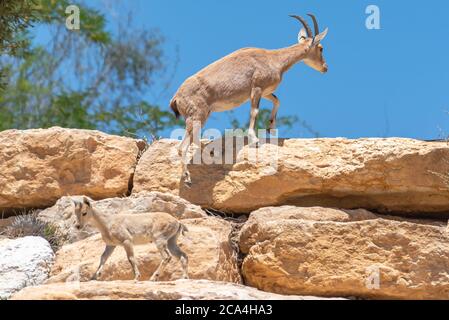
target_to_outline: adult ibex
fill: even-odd
[[[276,129],[276,116],[280,103],[277,97],[273,94],[282,80],[283,74],[298,62],[303,61],[309,66],[323,73],[327,73],[328,67],[323,56],[323,46],[319,43],[327,36],[328,28],[320,34],[318,23],[314,15],[308,14],[313,20],[315,32],[313,35],[311,28],[303,18],[295,15],[290,16],[301,22],[304,27],[299,33],[298,44],[285,48],[273,50],[254,48],[247,48],[241,49],[213,63],[185,81],[170,102],[170,106],[178,118],[181,114],[186,120],[186,134],[179,147],[179,152],[183,160],[183,174],[184,182],[187,186],[191,185],[191,178],[187,166],[187,151],[193,141],[198,148],[200,131],[211,113],[216,112],[230,110],[239,106],[249,100],[251,101],[251,115],[248,135],[251,145],[258,142],[254,128],[259,110],[259,105],[262,97],[273,102],[273,107],[269,130]]]

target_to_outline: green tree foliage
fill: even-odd
[[[82,18],[82,27],[80,31],[86,38],[93,42],[105,44],[109,42],[110,38],[110,34],[105,30],[106,20],[103,14],[96,10],[94,10],[85,6],[79,6],[80,10],[80,15]],[[61,0],[35,0],[36,4],[35,11],[35,16],[41,23],[50,24],[60,24],[65,22],[66,16],[66,8],[70,5],[76,4],[75,1]]]
[[[51,36],[48,43],[40,44],[30,41],[28,46],[18,56],[10,57],[3,55],[0,61],[5,69],[9,84],[7,88],[0,93],[0,130],[15,128],[21,129],[57,126],[76,128],[97,129],[112,133],[144,137],[156,136],[165,129],[179,123],[171,113],[162,111],[159,107],[146,102],[146,95],[152,88],[155,81],[163,79],[165,68],[162,49],[163,39],[156,30],[140,30],[133,27],[130,21],[120,26],[119,30],[113,34],[106,30],[106,17],[100,12],[90,8],[85,3],[78,3],[81,14],[81,27],[79,31],[71,31],[66,28],[66,8],[72,1],[39,0],[35,8],[35,24]]]
[[[19,48],[27,45],[27,39],[21,38],[19,34],[29,27],[30,27],[35,18],[33,14],[34,12],[35,1],[27,0],[0,0],[0,53],[14,54]]]
[[[261,129],[268,129],[269,127],[271,115],[271,111],[267,109],[261,109],[256,120],[255,128],[256,132]],[[278,127],[286,127],[290,130],[299,119],[295,116],[278,116],[276,123]],[[249,128],[249,121],[243,125],[239,122],[237,118],[232,117],[231,124],[234,129],[243,128]]]
[[[0,54],[15,55],[20,48],[23,48],[29,45],[28,40],[22,33],[30,26],[34,20],[33,12],[33,8],[35,5],[35,1],[25,0],[0,0]],[[6,84],[5,74],[6,72],[5,68],[0,66],[0,89],[4,88]]]
[[[277,128],[285,128],[288,132],[296,127],[294,126],[300,126],[304,129],[311,135],[316,138],[320,137],[320,133],[316,131],[305,121],[300,119],[295,115],[280,116],[278,115],[276,122]],[[261,129],[268,129],[270,124],[271,114],[271,110],[267,109],[260,109],[260,111],[256,121],[255,127],[256,133]],[[249,126],[249,119],[246,124],[242,124],[231,112],[231,124],[234,129],[244,128],[246,131]]]
[[[180,124],[169,111],[164,111],[158,106],[148,102],[148,93],[153,91],[155,81],[162,83],[166,74],[166,66],[164,62],[162,47],[164,39],[156,30],[146,30],[136,29],[128,19],[120,23],[115,32],[111,32],[107,27],[106,15],[90,6],[88,0],[0,0],[0,70],[9,85],[0,92],[0,130],[11,129],[46,128],[53,126],[75,128],[96,129],[111,133],[142,137],[157,137],[162,131]],[[80,30],[71,31],[66,28],[66,7],[74,4],[80,7],[81,26]],[[295,116],[284,116],[277,119],[278,127],[292,128],[300,120]],[[261,110],[256,128],[268,128],[270,110]],[[34,37],[37,30],[49,36],[44,43],[36,41]],[[248,124],[244,125],[232,117],[230,122],[234,128],[247,128]],[[317,135],[304,121],[299,123],[315,135]]]

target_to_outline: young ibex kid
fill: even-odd
[[[181,262],[183,270],[183,279],[188,279],[188,256],[177,246],[177,240],[180,234],[184,234],[188,229],[176,219],[167,213],[157,212],[138,214],[125,214],[107,215],[93,208],[91,200],[84,196],[82,201],[74,200],[76,219],[77,219],[76,228],[80,231],[88,222],[99,230],[106,245],[104,252],[101,258],[100,265],[91,280],[95,280],[101,275],[104,265],[117,246],[121,246],[125,249],[129,262],[133,269],[135,280],[140,280],[140,273],[134,255],[134,245],[139,245],[151,242],[155,243],[162,257],[162,261],[150,279],[150,281],[157,281],[161,273],[170,261],[172,256],[176,257]]]

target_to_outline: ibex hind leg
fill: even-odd
[[[275,129],[276,129],[276,120],[278,111],[280,106],[280,102],[276,95],[275,94],[271,94],[264,97],[264,98],[271,101],[273,103],[273,107],[272,112],[270,118],[270,127],[269,125],[268,132],[271,134],[273,134]]]
[[[182,230],[181,228],[180,228],[178,233],[174,236],[168,240],[168,249],[173,256],[180,261],[182,266],[183,272],[182,279],[188,279],[188,257],[186,253],[185,252],[181,250],[177,243],[179,235]]]
[[[193,122],[190,118],[186,120],[186,130],[184,138],[180,145],[178,149],[178,153],[181,157],[182,167],[182,179],[184,180],[184,184],[188,187],[190,187],[192,183],[190,173],[188,169],[188,164],[190,160],[188,156],[188,152],[189,148],[192,143],[193,139]]]
[[[168,249],[167,248],[167,241],[165,240],[158,240],[160,241],[156,241],[156,245],[161,255],[162,260],[161,261],[158,267],[151,277],[149,281],[158,281],[161,274],[164,270],[167,265],[170,261],[171,259],[171,255]]]
[[[198,151],[200,148],[200,137],[201,129],[203,125],[204,121],[203,122],[200,116],[199,119],[193,117],[186,119],[186,131],[184,139],[181,143],[178,152],[182,158],[182,163],[183,167],[182,174],[182,178],[184,179],[184,183],[187,187],[191,187],[192,183],[190,172],[188,169],[188,164],[191,160],[188,155],[188,151],[191,144],[193,143],[195,147],[195,151]]]

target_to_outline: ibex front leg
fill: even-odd
[[[100,264],[97,270],[91,279],[92,280],[97,280],[101,275],[105,264],[114,251],[116,247],[114,246],[106,246],[106,247],[103,254],[102,253]]]
[[[128,259],[129,262],[132,267],[134,275],[134,280],[136,281],[140,280],[141,275],[138,268],[136,259],[135,258],[134,254],[134,250],[132,242],[130,240],[126,240],[123,244],[123,246],[126,252]]]
[[[276,95],[272,94],[269,95],[265,97],[265,98],[273,103],[273,107],[270,119],[269,133],[273,133],[272,131],[276,129],[276,124],[277,114],[280,106],[280,102]]]
[[[248,132],[249,140],[249,145],[257,145],[259,141],[256,134],[255,130],[255,126],[258,114],[259,114],[259,108],[260,102],[262,95],[262,89],[259,87],[257,87],[252,89],[251,98],[251,115],[250,124]]]

